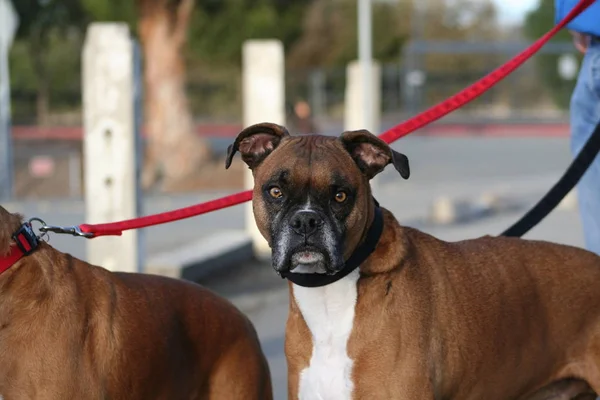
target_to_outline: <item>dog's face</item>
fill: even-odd
[[[241,132],[233,145],[229,148],[226,167],[230,165],[235,151],[239,150],[243,159],[252,170],[254,178],[253,209],[258,228],[269,244],[272,250],[273,267],[277,272],[290,271],[297,273],[319,273],[334,274],[343,268],[344,263],[363,238],[373,218],[373,201],[368,181],[391,162],[405,179],[409,176],[408,158],[390,149],[388,145],[367,131],[344,132],[339,138],[315,135],[293,137],[281,126],[266,123],[252,126]]]

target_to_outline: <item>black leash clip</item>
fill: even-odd
[[[17,231],[13,233],[12,238],[16,244],[18,248],[22,251],[25,256],[29,255],[35,251],[39,245],[40,239],[34,232],[32,227],[30,221],[23,223]]]

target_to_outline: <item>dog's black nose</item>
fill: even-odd
[[[315,211],[302,210],[295,213],[290,222],[292,228],[297,234],[308,236],[314,233],[323,224],[323,220],[321,218]]]

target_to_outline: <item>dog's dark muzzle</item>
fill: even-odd
[[[298,235],[306,239],[321,229],[324,223],[323,219],[317,212],[310,210],[298,210],[290,219],[290,225],[293,231]]]

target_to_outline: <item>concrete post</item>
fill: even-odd
[[[354,61],[348,64],[346,72],[345,106],[344,115],[344,130],[351,130],[366,129],[376,135],[380,135],[381,105],[381,67],[376,61],[372,61],[371,70],[372,81],[370,85],[363,85],[364,76],[363,65],[358,61]],[[364,98],[363,91],[365,86],[371,86],[371,111],[370,118],[364,104]],[[371,182],[375,197],[377,197],[378,186],[376,177]]]
[[[323,69],[319,68],[312,71],[309,76],[310,92],[310,97],[312,108],[312,114],[313,118],[318,118],[323,117],[326,113],[326,106],[327,102],[325,85],[326,87],[326,77]]]
[[[246,127],[253,124],[263,122],[270,122],[285,125],[285,109],[284,52],[282,43],[278,40],[249,40],[244,43],[243,48],[243,123]],[[269,257],[271,253],[267,243],[258,231],[252,210],[252,206],[249,202],[246,206],[246,227],[252,239],[255,254],[262,258]],[[245,173],[245,185],[246,189],[252,189],[254,183],[251,173],[248,169]]]
[[[0,202],[5,202],[10,200],[13,195],[13,162],[12,149],[10,95],[10,82],[9,75],[8,54],[17,29],[19,24],[19,20],[17,15],[10,0],[0,0]]]
[[[371,0],[358,0],[358,50],[360,69],[362,76],[360,80],[362,85],[363,121],[363,126],[372,126],[372,115],[370,107],[373,100],[371,87],[373,82],[371,80],[373,62],[372,55],[372,7]]]
[[[75,152],[71,152],[68,156],[69,183],[69,193],[71,197],[75,198],[81,196],[81,159],[80,154]]]
[[[354,61],[348,64],[346,72],[345,104],[344,121],[345,130],[366,129],[375,134],[380,134],[381,104],[381,70],[380,65],[376,61],[372,62],[371,70],[372,72],[372,84],[370,85],[372,89],[371,98],[371,113],[372,117],[370,124],[366,117],[367,113],[363,105],[363,73],[361,65],[358,61]]]
[[[141,102],[141,81],[139,48],[131,36],[127,25],[122,23],[94,23],[89,26],[83,52],[84,155],[86,222],[97,223],[110,222],[138,217],[141,213],[139,180],[141,152],[140,140]],[[141,272],[143,263],[142,232],[133,230],[124,232],[122,237],[100,237],[86,242],[88,261],[114,271]]]

